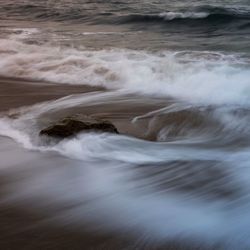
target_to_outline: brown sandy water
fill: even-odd
[[[27,79],[22,79],[1,77],[0,82],[0,89],[1,105],[0,110],[1,112],[10,110],[11,109],[34,104],[39,102],[56,99],[67,95],[97,90],[102,88],[96,88],[87,86],[83,86],[67,85],[62,86],[50,83],[39,82],[35,82]]]

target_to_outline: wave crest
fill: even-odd
[[[175,98],[189,101],[193,103],[208,103],[249,104],[249,81],[250,77],[249,60],[238,55],[227,55],[216,52],[172,52],[150,53],[143,51],[136,51],[123,49],[92,51],[44,46],[34,45],[28,45],[22,42],[6,39],[0,41],[0,53],[2,57],[0,65],[0,74],[7,76],[26,78],[34,80],[43,80],[53,82],[60,84],[85,84],[95,86],[100,86],[110,89],[116,89],[136,93],[140,93],[155,96],[171,96]]]
[[[248,10],[242,9],[225,8],[219,7],[203,6],[198,8],[192,9],[187,9],[175,11],[166,11],[161,13],[149,14],[131,14],[121,17],[121,23],[134,22],[169,22],[173,23],[180,22],[184,24],[189,24],[189,22],[193,22],[198,21],[200,22],[201,20],[209,22],[216,22],[218,23],[223,22],[245,20],[250,20],[250,13]]]

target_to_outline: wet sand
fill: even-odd
[[[103,88],[97,87],[84,86],[80,85],[79,86],[75,85],[58,85],[51,83],[40,82],[36,82],[25,79],[18,79],[14,78],[0,77],[0,111],[6,111],[10,109],[17,108],[21,106],[25,106],[30,105],[44,101],[56,99],[64,96],[72,94],[88,92],[93,91],[100,90]]]
[[[4,191],[8,184],[11,180],[1,172],[0,177],[1,194],[0,209],[0,249],[23,249],[27,250],[40,249],[50,249],[54,250],[59,249],[101,249],[115,250],[122,249],[201,249],[207,249],[203,246],[180,242],[179,241],[163,243],[159,246],[159,244],[148,243],[138,238],[127,233],[123,234],[94,232],[86,231],[82,228],[78,230],[66,226],[59,226],[54,224],[49,217],[39,213],[39,210],[34,213],[27,209],[22,205],[16,203],[12,204],[3,203]],[[5,113],[5,111],[19,107],[29,105],[48,100],[52,100],[58,98],[68,95],[100,90],[100,88],[96,88],[84,86],[77,86],[48,84],[17,79],[0,77],[0,91],[1,95],[0,104],[0,111]],[[13,145],[22,151],[23,149],[11,140],[2,137],[0,140],[1,144],[7,147]],[[132,113],[141,114],[152,109],[152,105],[147,107],[139,108]],[[113,118],[112,112],[117,115],[118,111],[113,108],[108,114],[100,110],[101,117],[105,116]],[[126,121],[131,115],[131,110],[127,110],[124,106],[122,116]],[[117,116],[120,118],[114,120],[122,130],[126,128],[126,125],[123,126],[121,116]],[[158,105],[153,105],[154,109]],[[213,249],[219,249],[218,247]]]

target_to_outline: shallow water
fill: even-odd
[[[90,92],[71,94],[62,98],[2,112],[0,122],[0,147],[2,175],[11,178],[4,193],[4,202],[31,206],[32,211],[45,214],[56,223],[102,232],[128,233],[139,238],[141,243],[151,241],[159,243],[176,239],[200,242],[205,245],[213,247],[219,244],[225,249],[246,249],[250,248],[249,235],[249,160],[250,132],[249,128],[250,96],[250,65],[249,48],[250,9],[248,1],[191,1],[184,3],[180,1],[90,1],[60,1],[56,3],[40,1],[36,3],[27,1],[11,3],[0,2],[2,16],[0,47],[0,75],[5,76],[50,82],[57,85],[87,85],[106,88]],[[64,140],[58,143],[38,136],[40,130],[54,120],[76,113],[81,113],[110,120],[116,125],[121,134],[81,134],[75,138]],[[12,142],[3,137],[11,138]]]

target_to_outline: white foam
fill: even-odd
[[[39,161],[29,162],[29,175],[15,183],[7,200],[12,202],[21,201],[27,203],[31,202],[33,208],[46,208],[46,212],[51,210],[57,222],[78,225],[83,225],[90,222],[91,227],[106,230],[128,230],[143,234],[146,240],[164,240],[179,237],[192,239],[212,244],[218,240],[227,243],[237,244],[242,241],[245,245],[249,246],[249,238],[242,239],[238,232],[247,232],[249,227],[249,215],[247,203],[238,202],[234,205],[224,199],[219,202],[195,198],[187,194],[164,192],[157,193],[153,186],[149,185],[152,181],[156,184],[160,182],[154,174],[149,181],[147,178],[132,180],[138,174],[133,169],[136,164],[152,164],[157,169],[157,163],[179,160],[217,160],[239,163],[243,156],[246,160],[242,167],[243,169],[249,162],[248,152],[236,153],[193,147],[187,145],[179,146],[172,143],[160,143],[148,142],[124,136],[117,136],[105,134],[83,134],[71,140],[65,140],[55,146],[36,146],[31,139],[30,129],[28,125],[29,121],[25,115],[14,124],[8,119],[0,119],[0,133],[22,143],[26,148],[44,151],[55,151],[70,158],[78,160],[62,165],[52,159],[50,163],[45,153]],[[240,182],[247,184],[248,180],[244,173],[239,173]],[[17,166],[21,172],[27,165],[25,161]],[[145,187],[142,192],[136,189],[137,185]],[[28,128],[24,128],[25,123]]]
[[[103,35],[125,35],[123,36],[130,34],[141,33],[140,31],[134,32],[119,32],[105,31],[107,32],[103,31],[101,32],[85,32],[81,33],[82,35],[87,36]]]
[[[200,19],[208,17],[211,14],[207,12],[164,12],[158,15],[166,20],[183,19],[187,18],[194,19]]]
[[[30,149],[34,149],[35,147],[34,143],[33,145],[30,139],[30,136],[24,132],[21,131],[21,129],[18,129],[12,126],[11,125],[12,121],[6,118],[2,118],[0,121],[1,135],[4,136],[14,139],[17,142],[23,145],[25,148]]]
[[[104,93],[100,92],[75,95],[49,102],[15,110],[21,116],[15,119],[5,118],[0,118],[0,134],[9,137],[22,144],[25,148],[43,152],[38,160],[29,162],[29,174],[17,182],[12,186],[10,195],[7,200],[11,202],[21,201],[25,203],[31,203],[33,208],[51,210],[52,218],[61,223],[69,223],[75,225],[84,225],[88,223],[95,229],[112,230],[123,230],[134,231],[145,236],[145,240],[164,240],[178,237],[199,240],[212,243],[217,241],[228,242],[236,244],[242,240],[238,232],[248,232],[249,226],[248,192],[249,188],[248,180],[249,172],[244,170],[249,163],[248,148],[243,152],[232,151],[196,146],[191,144],[149,142],[121,135],[87,133],[68,140],[64,140],[55,145],[46,145],[39,143],[38,133],[39,129],[36,125],[36,118],[44,112],[56,111],[66,106],[70,107],[80,104],[93,105],[117,98],[117,91]],[[215,161],[227,164],[227,171],[232,171],[234,176],[245,189],[243,195],[244,202],[224,199],[214,201],[205,195],[201,196],[184,192],[157,192],[154,186],[164,181],[164,175],[153,175],[148,178],[140,177],[135,167],[139,165],[149,165],[153,168],[157,168],[158,164],[181,160],[190,161]],[[56,152],[73,160],[62,164],[55,159],[47,156],[49,152]],[[24,158],[22,163],[15,167],[21,172],[27,164]],[[247,237],[243,242],[249,247],[249,241]],[[172,106],[173,110],[178,110],[179,106]],[[233,180],[230,187],[237,186]],[[174,173],[181,177],[182,173]],[[164,109],[165,113],[170,110]],[[142,187],[138,191],[137,187]]]
[[[202,150],[183,147],[175,147],[173,143],[169,144],[165,143],[158,144],[124,136],[121,136],[105,134],[100,135],[96,134],[87,133],[70,140],[65,140],[52,148],[62,154],[74,159],[85,160],[101,159],[102,160],[113,160],[131,164],[146,164],[159,163],[169,161],[176,161],[184,159],[187,160],[223,160],[226,154],[225,152],[221,153],[214,150]]]
[[[225,55],[213,52],[191,52],[187,53],[181,52],[165,52],[153,54],[142,51],[135,51],[118,49],[112,50],[90,51],[46,46],[28,45],[18,41],[6,39],[0,40],[0,51],[7,51],[1,55],[0,70],[1,75],[29,78],[55,82],[59,84],[85,84],[97,86],[103,86],[109,89],[116,89],[150,95],[161,96],[169,96],[193,103],[218,104],[235,104],[250,105],[250,75],[249,62],[233,55]]]

